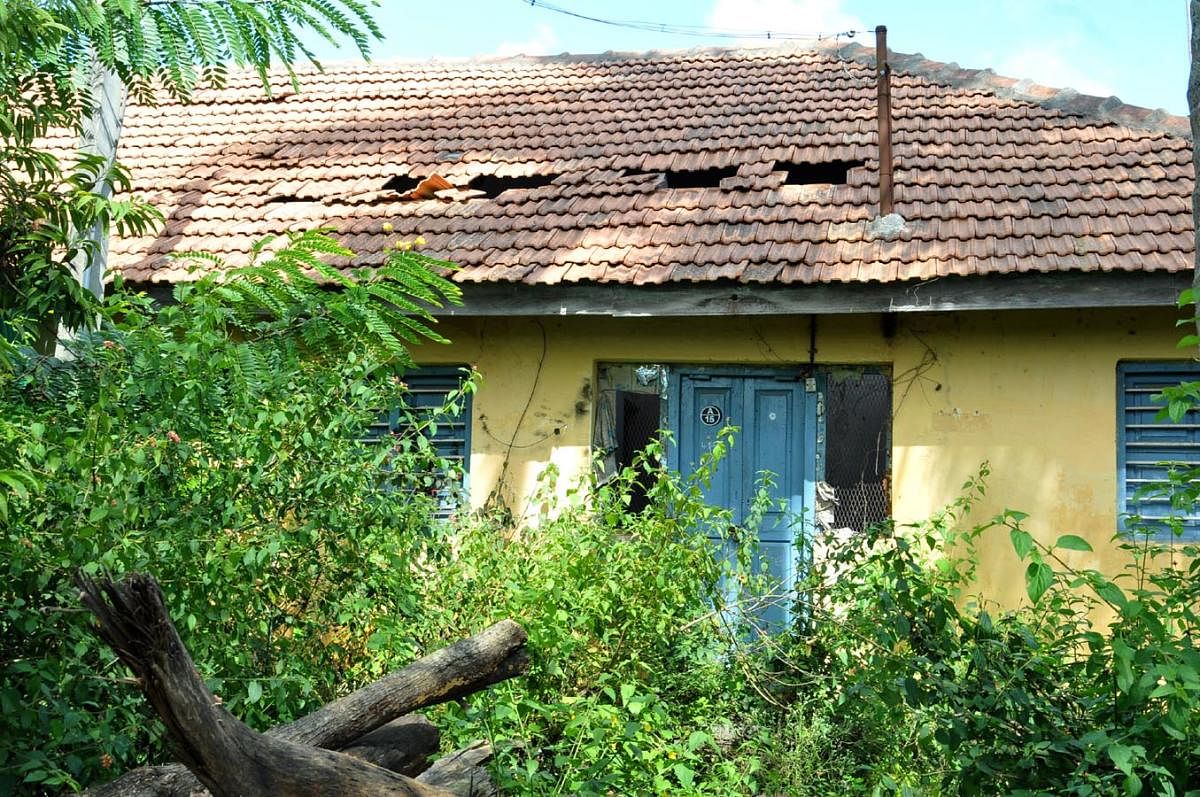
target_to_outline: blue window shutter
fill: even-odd
[[[1200,510],[1194,507],[1172,508],[1169,495],[1155,489],[1156,485],[1166,484],[1169,470],[1200,466],[1200,411],[1191,410],[1177,423],[1158,415],[1165,405],[1158,395],[1165,388],[1200,379],[1200,364],[1189,362],[1154,362],[1150,363],[1123,363],[1118,366],[1118,496],[1122,528],[1127,526],[1127,516],[1136,516],[1150,526],[1160,529],[1159,537],[1164,541],[1175,539],[1164,519],[1169,517],[1181,520],[1184,540],[1200,540]]]
[[[460,388],[464,380],[464,368],[452,366],[428,366],[407,372],[402,378],[407,386],[407,411],[396,406],[381,414],[367,432],[366,439],[375,440],[401,438],[416,423],[424,420],[443,407],[449,394]],[[454,470],[461,474],[462,480],[446,478],[444,474],[432,474],[437,484],[437,518],[448,519],[466,500],[470,463],[471,396],[468,392],[458,400],[460,413],[438,415],[434,418],[435,430],[428,438],[438,456],[452,463]],[[426,474],[405,474],[406,477],[418,479]],[[412,490],[418,487],[410,482]]]

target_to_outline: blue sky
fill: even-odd
[[[887,25],[891,49],[997,72],[1057,87],[1068,86],[1089,94],[1116,95],[1126,102],[1185,114],[1188,63],[1187,0],[919,0],[600,0],[546,0],[561,7],[601,18],[713,27],[728,31],[780,31],[803,34],[872,29],[879,24]],[[375,14],[387,36],[372,52],[375,60],[527,54],[594,53],[610,50],[635,51],[730,45],[729,39],[700,38],[618,28],[577,20],[521,0],[382,0]],[[346,60],[356,54],[321,46],[318,54],[328,60]],[[858,42],[871,43],[870,35],[859,35]]]

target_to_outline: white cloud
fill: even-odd
[[[1066,42],[1049,42],[1022,49],[1003,57],[994,67],[997,74],[1020,79],[1028,79],[1036,83],[1056,88],[1071,88],[1083,94],[1106,96],[1114,94],[1113,86],[1094,70],[1086,68],[1083,61],[1068,60],[1064,54],[1071,54],[1074,49]]]
[[[558,38],[549,24],[539,24],[536,29],[534,35],[523,41],[501,43],[496,50],[496,55],[505,57],[519,55],[537,56],[550,54],[558,45]]]
[[[852,30],[862,32],[866,27],[860,19],[842,9],[842,0],[716,0],[707,20],[709,26],[720,30],[760,34],[766,31],[797,34],[834,34]]]

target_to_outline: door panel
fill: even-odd
[[[764,604],[758,614],[767,629],[780,630],[790,621],[792,594],[796,578],[797,536],[801,516],[795,510],[802,505],[804,470],[802,458],[804,434],[804,415],[800,410],[805,401],[805,394],[797,381],[783,382],[768,378],[747,378],[745,382],[746,399],[749,411],[743,437],[748,444],[743,463],[746,486],[745,511],[748,516],[763,470],[771,473],[770,505],[761,519],[758,531],[759,550],[755,562],[755,575],[765,577]]]
[[[720,430],[727,425],[738,425],[735,415],[740,415],[740,395],[735,395],[735,381],[727,378],[697,379],[684,376],[683,381],[682,421],[687,425],[680,437],[680,458],[684,472],[693,472],[705,452],[709,451],[716,440]],[[728,457],[720,463],[709,485],[704,491],[705,500],[714,506],[735,507],[741,503],[742,497],[738,466]],[[708,536],[721,535],[725,529],[711,529]],[[739,515],[734,522],[741,522]]]
[[[745,498],[745,512],[749,512],[762,471],[769,471],[772,475],[772,485],[769,491],[771,507],[764,519],[760,533],[763,540],[791,541],[788,519],[791,496],[799,492],[802,486],[799,442],[803,439],[802,420],[795,411],[795,404],[803,400],[803,394],[797,397],[796,385],[779,385],[757,380],[747,380],[746,388],[753,402],[742,437],[750,447],[746,463],[749,492]]]

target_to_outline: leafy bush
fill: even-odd
[[[1195,548],[1155,545],[1147,535],[1119,536],[1116,543],[1128,558],[1125,572],[1114,576],[1070,566],[1063,552],[1091,550],[1086,540],[1065,534],[1052,545],[1043,544],[1023,528],[1024,514],[1012,510],[963,533],[955,524],[982,493],[982,480],[971,480],[957,505],[927,522],[909,527],[881,526],[840,546],[807,592],[814,621],[790,642],[787,664],[793,672],[828,688],[829,704],[818,703],[809,731],[827,724],[819,739],[835,742],[816,752],[817,763],[833,768],[836,778],[862,777],[863,789],[881,793],[1012,794],[1185,794],[1200,786],[1200,775],[1192,765],[1200,715],[1196,710],[1200,663],[1196,646],[1197,566]],[[1026,583],[1030,604],[1003,612],[972,594],[978,538],[1006,530],[1018,555],[1027,562]],[[885,728],[907,728],[910,732],[880,747],[862,745]],[[1105,610],[1114,619],[1106,626],[1093,622]]]
[[[44,790],[92,783],[163,755],[159,730],[80,610],[68,578],[71,569],[147,570],[159,577],[182,635],[209,681],[236,713],[258,727],[283,722],[420,655],[509,616],[529,630],[530,674],[433,712],[449,747],[483,736],[496,742],[501,787],[521,794],[1185,794],[1200,787],[1193,761],[1198,728],[1197,549],[1157,545],[1146,527],[1118,539],[1129,566],[1118,575],[1073,567],[1064,552],[1089,550],[1086,540],[1066,534],[1049,546],[1026,532],[1019,511],[964,529],[963,520],[984,490],[986,466],[951,507],[920,524],[883,524],[832,545],[797,594],[798,627],[773,637],[755,633],[744,600],[759,591],[748,544],[723,559],[701,532],[731,527],[730,511],[705,504],[704,489],[735,436],[728,429],[689,478],[666,472],[658,443],[609,483],[589,482],[561,493],[552,469],[531,501],[539,522],[517,527],[488,516],[431,523],[429,494],[404,480],[445,468],[420,432],[384,448],[360,439],[381,409],[402,401],[409,342],[437,338],[424,305],[459,298],[420,256],[396,251],[385,268],[352,278],[323,266],[318,256],[347,254],[319,233],[294,237],[259,266],[176,290],[175,303],[157,309],[141,298],[117,294],[100,333],[78,338],[70,362],[3,351],[0,427],[0,597],[0,790]],[[974,594],[980,537],[1005,532],[1025,566],[1029,604],[1004,612]],[[1184,472],[1165,487],[1178,508],[1195,505],[1198,481]],[[648,507],[630,511],[635,484],[648,487]],[[1172,401],[1196,400],[1186,387]]]
[[[429,263],[399,251],[384,269],[352,279],[322,266],[317,256],[346,254],[319,234],[294,237],[259,266],[176,289],[175,302],[162,307],[120,293],[111,301],[103,331],[74,341],[71,361],[16,356],[4,375],[0,446],[0,547],[5,555],[0,642],[0,731],[10,743],[0,754],[2,789],[39,790],[86,785],[165,756],[159,727],[81,611],[69,579],[71,569],[148,570],[159,578],[181,634],[209,682],[236,714],[259,728],[282,722],[501,617],[515,617],[529,629],[533,672],[440,713],[448,745],[485,735],[500,744],[499,777],[507,788],[527,793],[724,793],[755,790],[760,762],[751,754],[761,708],[738,674],[748,663],[732,644],[720,597],[739,564],[719,561],[697,528],[730,526],[729,511],[704,505],[702,484],[733,440],[729,430],[697,474],[686,481],[663,470],[657,449],[608,484],[582,485],[559,503],[553,471],[533,501],[546,505],[542,523],[514,530],[485,518],[450,527],[431,523],[428,495],[404,487],[404,476],[444,467],[420,433],[385,449],[359,440],[380,409],[403,401],[400,377],[410,365],[405,345],[418,337],[438,339],[421,304],[458,299],[454,287],[432,274]],[[651,485],[651,506],[638,514],[627,510],[633,481]],[[310,274],[341,287],[329,293]]]
[[[523,794],[625,794],[644,793],[723,794],[754,791],[756,763],[717,743],[753,709],[756,702],[745,687],[721,618],[721,583],[737,565],[720,560],[698,528],[730,526],[728,510],[708,506],[702,499],[702,486],[733,440],[729,430],[693,476],[685,480],[659,466],[661,449],[655,444],[636,463],[607,484],[590,483],[567,491],[567,500],[556,499],[557,475],[549,469],[531,503],[548,509],[541,523],[513,530],[482,518],[431,543],[421,587],[421,617],[397,618],[395,626],[381,625],[372,644],[381,651],[392,650],[394,641],[418,636],[426,647],[435,647],[503,617],[514,618],[528,629],[532,666],[529,676],[501,684],[461,705],[450,705],[441,717],[450,745],[481,737],[494,739],[500,751],[497,772],[503,790]],[[634,481],[651,485],[649,506],[638,514],[627,510]]]
[[[383,466],[416,473],[436,468],[429,446],[367,446],[359,438],[381,409],[404,403],[398,377],[410,363],[400,335],[438,339],[418,301],[457,301],[457,289],[433,273],[430,260],[398,251],[384,268],[356,279],[331,271],[316,257],[349,254],[320,234],[304,234],[232,278],[177,287],[174,303],[155,309],[142,298],[117,294],[103,332],[76,340],[71,361],[31,358],[3,376],[0,419],[0,600],[0,737],[0,792],[21,782],[68,788],[161,756],[161,739],[135,691],[123,685],[122,671],[92,631],[70,583],[71,569],[146,570],[159,577],[182,634],[208,680],[231,708],[254,725],[265,726],[297,716],[374,674],[365,651],[379,618],[409,615],[417,598],[411,565],[428,512],[420,494],[391,488]],[[344,287],[334,294],[307,274],[313,272]]]

